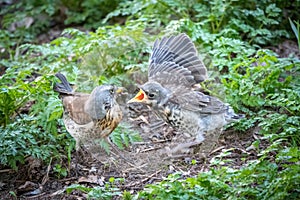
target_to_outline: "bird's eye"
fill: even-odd
[[[109,90],[110,94],[114,94],[114,88],[113,88]]]
[[[151,99],[152,98],[155,96],[153,93],[149,93],[148,95]]]

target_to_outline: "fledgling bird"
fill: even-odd
[[[196,48],[190,38],[185,34],[180,34],[176,36],[164,37],[160,40],[155,41],[149,62],[148,77],[148,82],[141,86],[139,92],[127,103],[140,102],[149,106],[158,117],[170,125],[176,130],[184,134],[187,138],[192,138],[192,142],[188,142],[173,149],[175,151],[187,148],[200,143],[205,139],[205,135],[209,135],[213,131],[221,128],[226,124],[231,121],[241,118],[243,116],[235,114],[232,108],[215,97],[206,95],[201,92],[194,89],[195,85],[204,81],[207,77],[207,70],[205,66],[198,56]]]
[[[56,77],[62,82],[54,84],[54,90],[60,93],[64,109],[63,120],[68,131],[76,141],[76,150],[78,150],[81,144],[86,145],[94,143],[100,139],[107,139],[110,134],[118,125],[122,118],[122,112],[120,107],[116,101],[116,96],[123,89],[110,85],[104,85],[96,87],[90,94],[75,92],[72,88],[64,75],[57,72]]]

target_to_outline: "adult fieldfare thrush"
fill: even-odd
[[[140,86],[140,90],[136,96],[127,103],[140,102],[150,106],[156,115],[177,130],[190,138],[194,141],[178,148],[186,148],[200,143],[204,140],[204,136],[208,133],[222,127],[230,121],[242,117],[234,113],[232,108],[215,97],[209,96],[195,90],[194,86],[207,78],[207,69],[197,55],[197,50],[189,37],[185,34],[180,34],[176,36],[164,37],[160,40],[156,40],[153,47],[153,51],[150,57],[148,73],[148,81],[144,85]]]
[[[78,150],[81,144],[85,144],[83,145],[94,143],[99,139],[106,139],[109,135],[118,125],[122,118],[122,112],[120,107],[116,101],[116,95],[120,92],[120,88],[110,85],[105,85],[99,86],[94,89],[91,94],[80,93],[78,92],[74,92],[72,88],[64,75],[60,73],[56,73],[56,77],[60,79],[61,83],[55,83],[54,90],[60,93],[60,94],[64,108],[64,112],[63,119],[67,130],[72,136],[76,141],[76,149]]]

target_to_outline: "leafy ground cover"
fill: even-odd
[[[0,196],[4,199],[13,198],[30,199],[34,198],[57,199],[75,199],[79,198],[102,199],[285,199],[300,199],[300,169],[299,165],[300,121],[300,106],[299,15],[300,1],[240,1],[236,0],[190,1],[177,0],[89,1],[38,1],[2,1],[0,15],[1,26],[0,35],[0,131]],[[120,100],[124,110],[126,100],[134,90],[135,84],[144,82],[149,53],[154,40],[166,34],[174,34],[180,32],[186,32],[195,43],[209,71],[209,79],[202,86],[206,92],[217,96],[232,105],[236,111],[246,115],[245,119],[231,125],[224,131],[215,147],[204,159],[195,154],[167,163],[162,162],[163,167],[150,172],[134,173],[98,160],[87,154],[80,160],[76,157],[74,141],[66,131],[61,119],[62,107],[57,94],[51,90],[55,80],[54,74],[59,71],[64,73],[72,83],[78,86],[77,90],[87,92],[99,84],[110,83],[126,87],[129,93]],[[137,140],[136,130],[143,136],[144,129],[140,123],[126,119],[123,125],[112,134],[112,140],[119,146],[121,151],[131,148],[130,142]]]

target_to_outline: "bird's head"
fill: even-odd
[[[122,92],[124,88],[120,87],[117,87],[113,85],[103,85],[96,87],[92,92],[87,101],[85,104],[85,111],[90,114],[90,116],[94,119],[100,119],[104,117],[107,111],[111,109],[113,106],[117,104],[116,99],[117,95]]]
[[[99,86],[94,89],[91,95],[94,95],[94,99],[99,103],[97,104],[102,104],[104,105],[106,110],[110,108],[108,107],[111,107],[115,101],[115,100],[117,97],[117,95],[121,93],[124,89],[123,87],[119,87],[112,85],[101,85],[103,86]]]
[[[128,103],[137,102],[143,103],[149,106],[154,107],[161,105],[162,105],[167,102],[167,101],[169,98],[169,91],[160,84],[156,82],[149,82],[141,86],[139,91],[136,95],[135,97],[128,101]]]

